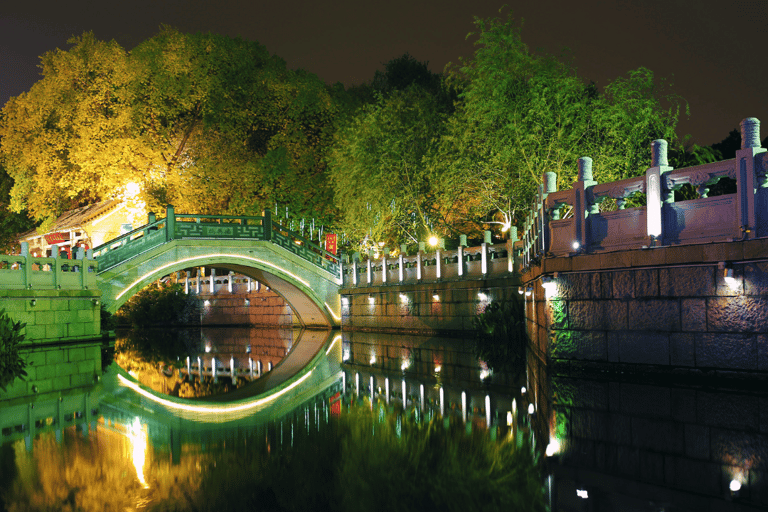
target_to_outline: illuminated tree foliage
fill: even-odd
[[[185,34],[166,28],[128,53],[115,42],[98,41],[91,32],[71,40],[72,48],[45,53],[41,59],[42,78],[29,91],[8,101],[0,118],[0,158],[15,181],[11,194],[13,210],[27,209],[35,219],[49,221],[66,208],[119,195],[128,182],[142,185],[142,198],[151,210],[161,211],[165,204],[174,204],[178,212],[256,214],[277,201],[289,205],[294,213],[328,218],[332,192],[325,184],[323,154],[331,140],[335,107],[323,83],[312,74],[287,70],[284,62],[257,43],[210,34]]]
[[[650,164],[650,142],[657,138],[676,139],[675,128],[679,109],[677,98],[664,92],[663,84],[657,83],[651,71],[641,68],[613,81],[600,94],[595,85],[582,80],[573,69],[556,58],[532,53],[522,41],[518,24],[509,17],[505,19],[476,19],[477,45],[474,57],[448,69],[448,81],[461,91],[456,114],[451,120],[438,152],[432,158],[430,167],[441,168],[451,179],[443,181],[450,186],[440,190],[443,206],[463,218],[508,226],[523,216],[545,171],[557,172],[559,189],[569,187],[577,176],[577,161],[582,155],[594,158],[594,179],[605,182],[641,174]]]
[[[436,210],[435,184],[440,178],[438,173],[425,166],[424,156],[431,151],[443,128],[445,114],[436,98],[420,87],[413,85],[401,91],[396,91],[387,97],[382,96],[373,104],[367,106],[345,126],[340,128],[330,158],[336,196],[336,205],[343,215],[341,221],[345,231],[354,238],[394,242],[418,242],[428,234],[440,212]]]
[[[361,111],[338,135],[330,160],[338,207],[345,209],[344,226],[352,234],[385,242],[423,240],[429,231],[456,239],[460,233],[476,236],[489,227],[509,228],[523,218],[545,171],[556,171],[560,188],[569,187],[576,178],[578,157],[593,157],[595,180],[606,182],[640,174],[650,165],[650,141],[663,137],[674,143],[679,101],[646,69],[638,69],[609,83],[603,91],[579,77],[571,67],[555,58],[531,53],[521,39],[519,25],[511,18],[476,19],[476,51],[471,58],[447,69],[445,80],[429,80],[408,55],[385,64],[385,73],[378,73],[372,84],[385,92],[376,103]],[[458,91],[458,99],[449,108],[445,108],[446,91]]]
[[[436,194],[436,183],[443,179],[439,169],[428,169],[425,157],[434,152],[445,127],[445,122],[453,108],[451,91],[444,86],[441,76],[428,71],[427,65],[406,54],[384,64],[385,72],[377,71],[372,82],[374,100],[358,110],[356,115],[339,127],[329,159],[337,207],[341,213],[340,223],[345,232],[353,238],[369,241],[400,242],[414,243],[424,239],[435,227],[443,224]]]

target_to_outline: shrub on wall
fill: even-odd
[[[0,389],[6,392],[6,386],[10,385],[17,377],[26,377],[28,373],[24,370],[26,363],[19,354],[19,346],[24,339],[21,329],[26,325],[15,321],[6,314],[4,308],[0,312]]]

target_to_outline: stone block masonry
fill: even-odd
[[[219,276],[213,275],[186,280],[185,291],[199,301],[200,317],[199,325],[206,326],[227,325],[289,327],[300,321],[283,297],[263,284],[249,278],[233,274]]]
[[[494,301],[510,300],[519,297],[517,277],[494,279],[423,283],[415,284],[342,288],[342,330],[353,331],[408,332],[433,334],[442,333],[465,333],[473,330],[472,319],[484,311],[487,306]]]
[[[12,320],[27,324],[22,331],[25,337],[25,343],[37,344],[54,342],[92,339],[100,337],[101,326],[100,305],[100,290],[36,290],[0,290],[0,309],[4,309]]]
[[[731,242],[731,255],[742,256],[736,260],[718,260],[724,251],[714,249],[711,244],[629,251],[613,254],[611,261],[618,263],[614,269],[605,264],[609,260],[586,261],[593,256],[545,259],[543,264],[528,271],[522,276],[534,293],[525,301],[528,333],[533,345],[552,360],[616,363],[662,366],[700,370],[768,372],[768,259],[745,259],[744,255],[768,254],[757,249],[765,244],[763,240]],[[557,262],[559,272],[547,272]],[[682,257],[687,263],[674,263]]]

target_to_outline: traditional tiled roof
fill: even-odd
[[[83,226],[95,219],[104,215],[121,206],[121,201],[109,199],[108,200],[74,209],[66,212],[56,219],[49,232],[54,232],[66,230],[77,227]],[[19,236],[19,240],[23,240],[35,237],[40,235],[36,230],[32,230]]]

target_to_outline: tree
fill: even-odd
[[[14,252],[18,247],[18,235],[34,228],[34,222],[27,216],[26,211],[19,213],[13,212],[10,208],[10,192],[13,185],[13,180],[6,172],[2,166],[0,166],[0,253],[8,254]]]
[[[559,187],[568,187],[576,178],[578,157],[589,156],[594,160],[595,179],[605,182],[640,174],[650,163],[650,141],[657,138],[675,139],[674,129],[679,109],[677,99],[656,82],[651,71],[641,68],[607,85],[602,95],[594,85],[581,79],[571,67],[553,57],[533,54],[522,41],[519,25],[510,16],[506,19],[476,19],[477,34],[476,51],[471,59],[448,69],[448,81],[461,91],[456,113],[449,122],[438,151],[432,156],[430,166],[442,170],[445,180],[439,194],[443,201],[442,209],[475,223],[475,230],[491,224],[500,224],[504,230],[524,216],[545,171],[557,172]]]
[[[352,238],[389,243],[404,241],[413,243],[423,239],[434,227],[437,212],[434,184],[438,177],[424,166],[424,156],[429,153],[442,132],[446,115],[437,98],[417,85],[410,85],[404,90],[391,92],[388,97],[380,96],[377,102],[364,108],[348,125],[340,129],[329,157],[335,191],[336,205],[342,213],[340,220],[342,227]]]
[[[71,40],[71,50],[47,52],[41,59],[43,78],[28,92],[10,100],[0,116],[0,159],[16,182],[11,193],[13,210],[27,209],[35,219],[49,223],[65,208],[121,195],[129,182],[141,184],[141,199],[151,211],[161,211],[166,204],[174,204],[179,212],[218,214],[257,214],[277,201],[289,205],[295,213],[329,218],[331,191],[325,176],[324,153],[332,139],[335,106],[324,84],[307,72],[287,70],[284,62],[257,43],[210,34],[184,34],[167,27],[128,53],[116,43],[98,41],[90,32]]]

